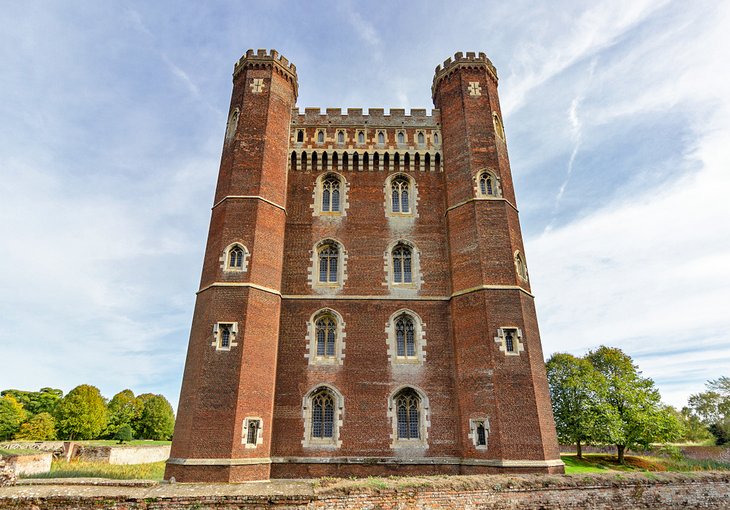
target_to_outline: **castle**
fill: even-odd
[[[165,476],[180,481],[235,481],[298,477],[517,472],[562,473],[534,304],[530,286],[497,91],[497,71],[484,53],[458,53],[436,68],[432,89],[435,110],[371,110],[307,109],[302,114],[295,106],[298,89],[296,67],[275,51],[250,50],[234,65],[233,90],[200,285],[195,306],[172,449]]]

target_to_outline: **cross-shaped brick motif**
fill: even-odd
[[[471,96],[481,96],[481,88],[479,82],[469,82],[469,92]]]
[[[264,83],[263,84],[263,79],[259,78],[255,78],[254,80],[253,78],[251,85],[251,89],[253,93],[259,93],[263,91]]]

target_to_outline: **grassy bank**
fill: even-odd
[[[116,465],[104,463],[76,461],[66,462],[62,460],[53,460],[50,473],[29,476],[25,478],[95,478],[128,479],[162,480],[164,474],[165,462],[160,462],[130,465]]]
[[[566,474],[595,473],[614,471],[645,471],[660,472],[664,471],[681,472],[717,470],[722,471],[730,471],[730,464],[711,460],[672,459],[667,457],[627,456],[624,465],[619,464],[615,456],[604,454],[584,454],[583,459],[579,459],[574,455],[560,455],[566,467]]]

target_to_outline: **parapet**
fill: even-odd
[[[438,83],[456,70],[463,67],[477,69],[484,69],[496,82],[498,78],[496,69],[484,52],[474,53],[476,52],[456,52],[453,59],[450,57],[445,60],[442,65],[440,63],[435,69],[435,74],[432,87],[432,95],[435,93]]]
[[[272,49],[268,51],[265,49],[259,49],[255,51],[249,48],[244,55],[234,64],[233,77],[246,68],[254,68],[271,67],[293,82],[296,96],[298,92],[298,83],[297,79],[296,66],[276,50]]]
[[[405,109],[391,108],[388,115],[383,108],[370,108],[365,115],[362,108],[348,108],[344,115],[341,108],[327,108],[324,114],[320,108],[305,108],[303,113],[295,107],[292,111],[292,120],[295,125],[330,126],[349,126],[362,127],[366,126],[381,127],[425,127],[434,128],[440,125],[440,110],[434,108],[429,116],[426,109],[412,109],[407,113]]]

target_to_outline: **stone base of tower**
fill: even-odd
[[[266,463],[251,465],[236,465],[232,466],[214,465],[185,465],[168,463],[165,470],[164,479],[168,480],[173,477],[178,482],[226,483],[231,483],[262,480],[268,480],[271,476],[270,464]]]

